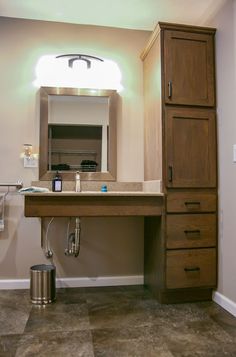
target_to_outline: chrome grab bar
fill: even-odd
[[[0,183],[0,187],[9,187],[7,188],[12,187],[16,187],[17,189],[21,189],[23,186],[23,182],[19,180],[20,181],[18,181],[15,183]]]

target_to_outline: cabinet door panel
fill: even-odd
[[[164,70],[165,74],[164,78],[165,94],[165,102],[171,104],[175,104],[207,106],[214,106],[215,101],[214,84],[214,56],[213,39],[212,35],[207,34],[189,33],[178,31],[166,30],[164,36]]]
[[[184,187],[188,188],[193,187],[216,187],[216,144],[215,121],[215,112],[210,110],[191,109],[181,108],[183,109],[166,108],[165,128],[166,146],[166,181],[167,187],[179,188]]]
[[[185,214],[177,215],[167,215],[166,222],[166,234],[167,240],[166,244],[168,249],[190,248],[211,247],[216,245],[216,214]]]

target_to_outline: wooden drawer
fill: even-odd
[[[174,215],[167,215],[166,220],[166,231],[167,241],[166,239],[168,249],[187,248],[212,247],[216,245],[216,214],[182,214],[178,215],[172,214]]]
[[[216,194],[212,193],[184,192],[174,192],[172,193],[168,193],[167,198],[167,212],[194,212],[215,212],[217,208],[216,205]]]
[[[175,250],[167,251],[166,264],[166,287],[170,289],[180,288],[201,287],[214,287],[216,284],[216,250],[213,248],[208,248],[204,249]]]

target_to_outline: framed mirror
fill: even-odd
[[[118,93],[114,90],[104,90],[50,87],[40,87],[40,126],[39,169],[39,180],[52,180],[56,171],[59,171],[64,180],[75,180],[75,171],[80,171],[81,176],[81,180],[99,180],[107,181],[116,180],[117,150],[116,124],[117,102]]]

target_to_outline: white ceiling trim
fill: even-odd
[[[80,24],[94,25],[114,27],[143,30],[153,30],[157,22],[161,21],[181,23],[197,25],[207,25],[207,21],[214,15],[227,0],[0,0],[0,16],[38,20],[62,22]]]

